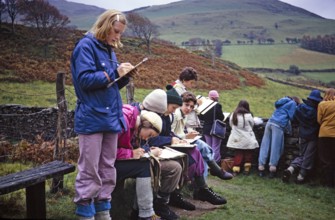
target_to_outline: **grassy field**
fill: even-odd
[[[322,220],[333,219],[333,215],[335,207],[335,189],[323,188],[317,184],[297,185],[293,183],[287,184],[282,183],[279,178],[271,179],[258,177],[254,171],[250,176],[246,176],[240,175],[229,181],[223,181],[211,176],[208,179],[208,184],[218,193],[224,196],[228,201],[227,205],[223,206],[219,206],[214,209],[210,209],[200,216],[193,216],[191,212],[182,211],[181,220],[197,219],[198,220],[216,220],[227,219],[232,220],[251,219],[260,220],[266,219],[291,220]],[[76,173],[72,173],[65,176],[64,181],[64,191],[56,194],[51,194],[48,192],[51,186],[51,181],[47,181],[47,219],[76,219],[74,214],[75,206],[72,201],[74,194],[74,183]],[[25,217],[25,194],[23,189],[0,197],[0,218],[21,219]],[[30,166],[16,163],[1,163],[0,175],[13,170],[23,170]],[[191,199],[187,196],[190,192],[185,189],[184,192],[186,198]],[[114,198],[114,208],[119,204],[115,204],[120,198]],[[126,218],[116,218],[119,220],[126,220]],[[117,212],[121,209],[113,210]],[[132,201],[128,201],[129,205]]]
[[[209,186],[213,187],[216,192],[226,197],[228,201],[227,205],[206,211],[202,216],[193,216],[189,213],[184,211],[181,220],[196,219],[202,220],[241,219],[290,219],[294,220],[299,219],[332,219],[335,207],[335,190],[321,187],[317,184],[307,185],[283,184],[280,179],[262,179],[257,176],[255,172],[249,176],[239,176],[230,181],[223,182],[213,177],[209,177],[208,182]],[[255,116],[262,117],[269,117],[274,109],[273,104],[278,98],[287,95],[293,95],[304,98],[308,95],[310,91],[267,81],[263,88],[245,87],[236,90],[220,91],[220,101],[225,112],[232,112],[241,98],[250,101],[251,110]],[[38,82],[28,84],[0,82],[1,89],[0,104],[19,104],[27,106],[50,107],[56,106],[55,88],[55,84],[51,83]],[[75,207],[72,201],[74,196],[74,183],[76,173],[72,173],[65,176],[64,180],[65,190],[56,194],[47,193],[47,219],[72,219],[76,218],[74,214]],[[0,197],[0,218],[24,218],[25,212],[25,194],[23,189]],[[9,173],[26,169],[31,166],[19,163],[2,163],[0,167],[0,176]],[[75,95],[72,86],[66,86],[66,94],[69,109],[73,109],[75,105]],[[143,89],[135,89],[135,101],[141,101],[151,90]],[[194,90],[196,94],[207,95],[208,91]],[[47,191],[51,186],[51,181],[47,181]],[[121,93],[125,100],[125,88]],[[117,203],[119,198],[117,196],[113,202]],[[191,192],[183,192],[188,196]],[[112,219],[124,220],[118,218]],[[116,203],[113,207],[117,207]]]
[[[243,67],[264,68],[274,68],[289,69],[289,66],[293,64],[297,66],[301,69],[335,69],[335,55],[326,54],[313,51],[305,50],[299,47],[299,45],[286,44],[264,45],[258,45],[239,45],[223,46],[223,52],[222,59],[228,60],[237,64]],[[335,78],[334,74],[332,78]]]
[[[262,117],[270,117],[274,109],[273,105],[276,100],[284,96],[297,96],[301,98],[306,98],[310,91],[280,84],[269,81],[266,81],[266,85],[262,88],[250,87],[245,87],[235,90],[230,90],[220,91],[220,102],[223,106],[223,111],[228,112],[232,112],[236,107],[239,101],[243,99],[247,100],[250,104],[251,110],[255,116]],[[1,89],[0,104],[18,104],[26,106],[45,107],[57,107],[55,91],[55,83],[47,83],[38,81],[31,83],[16,83],[0,82]],[[76,98],[73,87],[68,85],[65,92],[69,110],[75,109]],[[141,102],[146,95],[153,90],[145,89],[135,89],[135,101]],[[197,95],[207,96],[208,91],[197,90],[192,91]],[[126,100],[125,89],[121,90],[124,103]]]
[[[328,83],[332,81],[335,81],[335,73],[331,73],[317,72],[312,72],[310,73],[303,73],[302,75],[314,80],[323,82]]]

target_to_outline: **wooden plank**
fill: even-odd
[[[15,173],[0,177],[0,195],[8,193],[37,184],[43,182],[47,179],[54,177],[60,176],[65,174],[73,172],[75,170],[75,166],[61,161],[54,161],[47,164],[42,165],[31,169]]]

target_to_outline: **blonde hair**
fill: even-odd
[[[119,11],[113,9],[109,9],[103,13],[99,16],[95,23],[89,31],[89,32],[93,33],[94,37],[101,41],[105,42],[108,35],[113,28],[114,23],[117,21],[121,22],[125,25],[127,25],[127,21],[125,15],[123,14]],[[120,40],[118,40],[115,45],[112,45],[113,47],[118,48],[123,46]]]
[[[334,88],[330,88],[326,90],[325,93],[323,100],[326,101],[330,101],[335,100],[335,90]]]

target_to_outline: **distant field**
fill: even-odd
[[[220,91],[220,102],[223,106],[223,112],[232,112],[236,107],[239,101],[243,99],[249,101],[251,109],[255,116],[262,117],[270,117],[274,109],[273,105],[276,100],[284,96],[297,96],[301,98],[306,98],[310,91],[276,83],[270,81],[266,81],[266,85],[262,88],[250,87],[246,87],[236,90],[232,90]],[[18,104],[26,106],[45,107],[57,107],[55,91],[55,84],[51,83],[37,82],[21,84],[23,83],[16,83],[0,82],[1,91],[0,100],[0,104]],[[68,107],[69,110],[75,109],[76,97],[72,86],[67,86],[65,91]],[[135,101],[141,102],[146,95],[152,90],[135,88]],[[208,91],[195,90],[193,91],[196,95],[200,94],[207,97]],[[121,90],[124,103],[126,100],[125,89]]]
[[[320,81],[327,83],[332,82],[330,81],[335,81],[335,73],[328,73],[318,72],[315,72],[311,73],[303,73],[302,75],[307,77],[308,78],[315,80]]]
[[[301,69],[335,69],[335,55],[331,55],[307,50],[302,49],[298,45],[282,44],[277,44],[275,45],[239,45],[223,46],[223,52],[222,59],[228,60],[237,64],[243,67],[264,68],[276,68],[289,69],[289,65],[297,65]]]

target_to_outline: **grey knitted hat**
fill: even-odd
[[[142,103],[143,106],[146,110],[162,114],[166,112],[167,110],[167,94],[164,90],[160,89],[155,89],[145,97]]]

